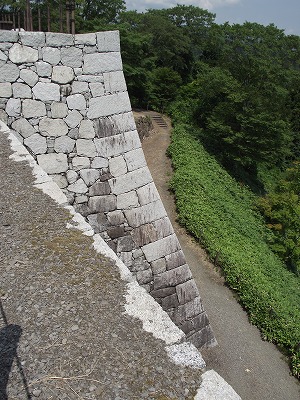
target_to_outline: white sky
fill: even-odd
[[[300,0],[213,0],[126,0],[126,4],[127,10],[135,10],[142,12],[150,8],[170,8],[180,4],[197,6],[208,10],[216,14],[216,23],[222,23],[227,21],[230,23],[238,23],[242,24],[246,21],[259,23],[265,25],[273,22],[279,29],[285,29],[285,34],[291,34],[300,35]]]

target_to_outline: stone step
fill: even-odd
[[[155,115],[151,116],[151,118],[155,123],[161,127],[165,128],[169,127],[168,126],[164,119],[159,115]]]

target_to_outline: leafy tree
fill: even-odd
[[[120,12],[125,11],[126,7],[125,4],[125,0],[85,0],[83,5],[82,16],[84,20],[88,20],[99,19],[104,21],[107,23],[116,22]]]

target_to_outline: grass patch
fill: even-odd
[[[171,187],[175,193],[180,223],[205,247],[213,260],[217,257],[228,285],[238,293],[240,301],[247,311],[251,322],[259,327],[263,338],[277,344],[289,355],[294,375],[300,378],[300,279],[286,269],[284,265],[268,246],[268,238],[272,233],[267,229],[261,216],[253,207],[255,196],[249,189],[232,178],[218,163],[215,159],[207,153],[195,135],[195,129],[187,125],[179,124],[173,129],[172,140],[169,150],[174,169],[174,175],[171,181]]]

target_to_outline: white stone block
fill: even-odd
[[[18,83],[13,83],[12,87],[13,91],[13,94],[14,98],[32,98],[32,94],[30,86],[26,85],[27,84],[20,83],[16,82]]]
[[[94,33],[89,33],[85,34],[76,34],[75,37],[75,44],[82,44],[86,46],[92,46],[96,45],[96,34]]]
[[[146,162],[142,148],[140,148],[125,153],[124,156],[125,159],[127,164],[128,170],[128,171],[132,171],[139,168],[143,167],[147,165]]]
[[[46,117],[42,119],[41,119],[39,123],[39,127],[40,133],[44,136],[57,137],[65,135],[67,135],[68,131],[68,128],[65,122],[61,119],[53,119]]]
[[[42,49],[42,53],[43,61],[44,61],[52,65],[53,66],[59,64],[59,63],[61,60],[60,54],[60,50],[57,48],[50,47],[46,47]]]
[[[117,31],[107,31],[103,32],[96,33],[97,37],[97,46],[99,51],[102,52],[112,52],[114,51],[119,52],[120,50],[120,43],[119,32]]]
[[[96,157],[92,160],[91,167],[94,168],[99,169],[103,168],[107,168],[108,166],[108,159],[103,157]]]
[[[207,371],[201,376],[202,382],[199,388],[195,397],[195,400],[241,400],[241,398],[234,390],[218,373],[212,370]]]
[[[36,133],[24,139],[24,145],[28,147],[34,154],[42,154],[46,153],[47,149],[47,145],[46,138],[37,133]]]
[[[148,167],[146,167],[127,173],[126,175],[109,180],[110,185],[112,193],[117,194],[125,193],[138,188],[147,184],[151,182],[152,178],[150,173]]]
[[[38,81],[38,75],[33,71],[29,69],[21,69],[20,74],[20,78],[31,87],[33,87]]]
[[[81,94],[73,94],[75,95],[71,95],[66,98],[67,104],[69,109],[84,110],[86,109],[86,102],[85,97]]]
[[[71,184],[68,186],[68,190],[75,193],[82,194],[86,193],[88,190],[88,188],[84,181],[80,177],[75,183]]]
[[[30,47],[21,45],[17,43],[16,43],[10,48],[9,53],[9,59],[14,63],[18,64],[29,63],[33,63],[37,61],[38,59],[38,50],[34,49]]]
[[[55,139],[54,149],[56,153],[70,153],[73,151],[75,144],[75,140],[74,140],[67,136],[61,136]]]
[[[66,172],[68,169],[68,162],[66,154],[60,154],[53,153],[49,154],[42,154],[37,156],[37,161],[38,163],[45,172],[49,174],[58,174],[62,172]]]
[[[72,34],[58,33],[46,32],[46,45],[52,47],[72,46],[74,45],[74,37]]]
[[[124,210],[140,206],[137,195],[135,191],[131,191],[117,196],[117,208],[120,209]]]
[[[135,149],[141,147],[140,140],[137,131],[133,131],[131,132],[127,132],[117,135],[94,140],[98,154],[99,156],[106,157],[116,156],[124,153],[130,150]]]
[[[160,199],[160,197],[154,183],[153,182],[138,189],[137,188],[137,193],[139,200],[140,204],[143,205],[156,201]]]
[[[79,139],[76,141],[76,145],[77,155],[80,156],[84,156],[92,158],[96,156],[96,148],[94,143],[92,140],[84,139]]]
[[[127,166],[123,156],[121,154],[120,156],[114,157],[109,160],[109,168],[110,172],[113,177],[118,177],[126,174],[127,172]]]
[[[81,95],[83,92],[87,92],[89,89],[88,83],[86,82],[73,81],[72,86],[72,94],[80,93]]]
[[[71,67],[63,66],[55,66],[53,67],[52,76],[52,81],[53,81],[60,84],[66,84],[72,82],[74,78],[74,73],[72,68]]]
[[[87,114],[88,118],[92,119],[131,111],[131,106],[128,94],[127,92],[123,92],[100,97],[91,98],[89,102],[89,106]]]
[[[68,182],[65,176],[64,176],[60,174],[56,174],[54,175],[50,175],[53,181],[57,184],[59,188],[63,189],[67,187],[68,186]]]
[[[7,63],[1,66],[0,67],[0,73],[1,81],[4,82],[14,82],[19,78],[20,72],[18,67],[14,64],[7,64]]]
[[[51,103],[51,114],[52,118],[63,118],[67,116],[68,114],[68,108],[66,104],[61,102],[55,102]]]
[[[27,118],[34,118],[44,116],[46,115],[46,109],[45,104],[41,101],[32,100],[28,99],[25,99],[22,103],[22,112],[24,117]]]
[[[95,169],[83,169],[80,171],[80,175],[81,177],[84,181],[87,186],[91,186],[92,185],[99,179],[100,175],[100,171]]]
[[[99,82],[92,82],[88,84],[90,85],[89,86],[93,97],[96,97],[103,96],[105,92],[103,83]]]
[[[118,92],[127,91],[126,81],[125,80],[124,76],[123,71],[115,71],[113,72],[103,73],[104,81],[105,91],[108,93],[114,93]]]
[[[95,136],[95,132],[92,121],[90,120],[82,120],[80,124],[79,131],[79,138],[86,139],[93,139]]]
[[[68,66],[73,68],[77,67],[77,68],[82,66],[83,59],[82,58],[82,51],[80,48],[76,47],[62,47],[61,50],[61,61],[63,65]]]
[[[36,63],[37,73],[40,77],[44,77],[49,78],[51,75],[52,71],[52,67],[49,63],[42,61]]]
[[[37,100],[42,100],[43,102],[48,101],[59,101],[60,99],[60,89],[58,84],[50,83],[46,83],[38,82],[32,89],[34,95]]]
[[[69,183],[70,184],[71,184],[77,181],[78,177],[78,174],[73,170],[68,170],[66,174],[66,177]]]
[[[77,171],[78,171],[82,169],[86,169],[90,168],[90,159],[87,157],[81,157],[77,156],[72,159],[72,165],[74,170]]]
[[[21,103],[20,99],[18,99],[10,98],[6,104],[6,106],[5,110],[8,116],[15,117],[20,116],[21,110]]]
[[[32,125],[24,118],[19,118],[21,119],[18,119],[12,123],[12,128],[16,131],[24,138],[26,138],[32,135],[36,132]]]
[[[83,69],[83,74],[96,74],[94,75],[100,74],[104,72],[117,71],[122,70],[122,63],[121,56],[119,52],[111,52],[107,53],[99,53],[85,54],[83,58],[84,62]]]
[[[75,128],[79,125],[83,118],[83,116],[76,110],[72,110],[64,120],[70,128]]]
[[[161,218],[165,217],[167,215],[165,210],[161,201],[158,201],[136,208],[124,211],[129,225],[132,227],[138,227],[147,223],[149,223]]]
[[[0,97],[3,98],[8,98],[12,96],[12,86],[10,82],[5,82],[7,83],[0,83]]]

